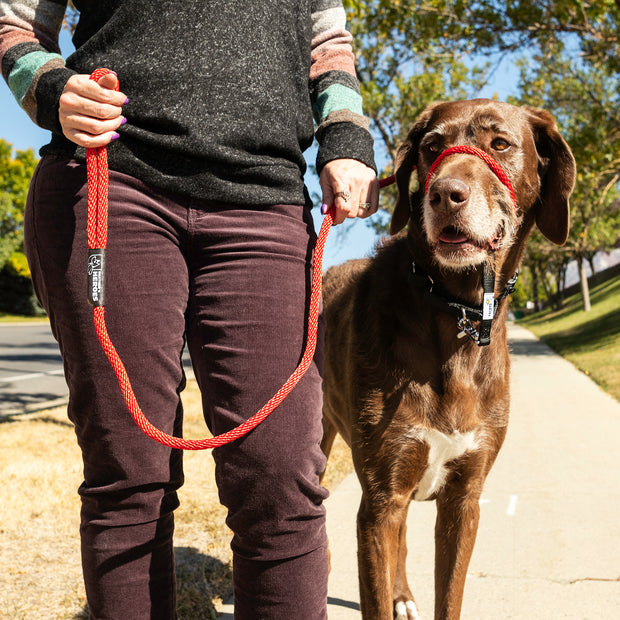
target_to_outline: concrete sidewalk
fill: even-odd
[[[462,620],[614,620],[620,617],[620,476],[616,443],[620,437],[620,404],[599,389],[593,382],[524,329],[511,324],[509,333],[513,351],[511,419],[507,439],[487,482],[481,502],[481,523],[466,585]],[[327,524],[332,560],[329,588],[328,611],[329,620],[359,620],[355,522],[361,491],[353,474],[340,484],[327,502]],[[433,618],[434,502],[412,503],[408,521],[408,577],[423,619]],[[227,605],[223,619],[232,619],[232,605]]]

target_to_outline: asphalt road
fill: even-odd
[[[10,323],[0,324],[0,416],[9,416],[18,415],[65,404],[68,399],[68,391],[64,376],[62,361],[57,344],[47,322],[35,323]],[[191,374],[191,363],[186,350],[183,360],[187,375]]]
[[[20,414],[52,406],[66,402],[68,394],[63,372],[62,362],[57,343],[52,336],[48,322],[39,323],[0,324],[0,415]]]

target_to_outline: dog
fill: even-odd
[[[457,620],[460,615],[465,579],[479,523],[479,501],[486,478],[504,441],[509,417],[509,354],[506,329],[508,302],[527,240],[535,224],[552,243],[564,245],[569,233],[569,201],[576,175],[574,157],[548,111],[480,99],[431,104],[420,116],[397,153],[395,173],[398,195],[390,226],[391,239],[379,247],[374,258],[355,260],[329,269],[324,278],[323,295],[326,328],[322,449],[328,457],[337,432],[348,442],[363,494],[357,517],[359,583],[362,617],[366,620],[413,620],[420,617],[405,574],[407,510],[411,501],[436,500],[435,620]],[[417,167],[417,184],[410,182]]]

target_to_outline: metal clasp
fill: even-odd
[[[462,317],[458,319],[457,326],[460,331],[456,336],[460,339],[468,335],[474,342],[478,342],[479,338],[479,333],[473,326],[471,322],[467,316],[464,308],[461,308],[462,313]]]

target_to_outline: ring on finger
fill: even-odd
[[[370,209],[372,205],[370,202],[361,202],[358,207],[365,211]]]
[[[350,191],[347,189],[334,193],[335,198],[336,197],[341,197],[346,203],[350,199],[351,195]]]

